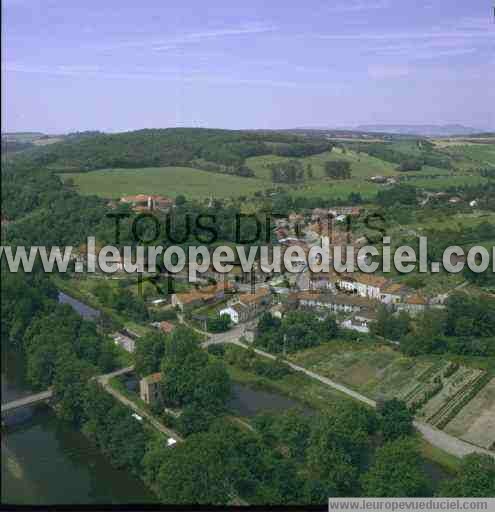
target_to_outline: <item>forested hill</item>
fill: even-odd
[[[21,158],[30,160],[33,164],[47,166],[57,169],[84,171],[106,168],[126,168],[160,166],[185,165],[197,160],[228,166],[241,166],[246,158],[267,154],[274,154],[291,157],[301,157],[324,152],[332,146],[324,139],[307,139],[286,133],[263,131],[234,131],[214,129],[188,128],[171,128],[169,129],[150,129],[114,134],[97,134],[80,138],[68,138],[61,142],[31,150],[24,153]]]

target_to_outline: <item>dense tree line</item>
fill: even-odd
[[[330,178],[343,180],[344,179],[351,179],[351,165],[349,161],[343,160],[326,161],[324,166],[325,175]]]
[[[320,142],[317,141],[313,142],[297,142],[289,144],[276,144],[274,147],[274,154],[284,157],[295,158],[300,158],[322,153],[332,151],[333,145],[325,141]]]
[[[377,193],[376,200],[379,205],[386,208],[396,205],[409,206],[416,206],[418,194],[417,189],[413,186],[405,184],[402,184],[381,190]]]
[[[393,315],[383,307],[380,311],[376,320],[371,327],[371,333],[400,342],[400,350],[408,355],[415,356],[427,354],[439,354],[448,353],[456,355],[464,355],[493,357],[495,353],[495,339],[492,335],[495,331],[495,299],[489,295],[475,296],[460,292],[456,292],[449,297],[445,310],[430,310],[412,318],[404,313]]]
[[[279,451],[300,468],[299,474],[305,476],[300,484],[300,503],[323,504],[329,497],[348,496],[407,497],[432,495],[433,491],[426,478],[417,440],[413,435],[412,416],[401,401],[385,402],[383,408],[375,411],[351,402],[344,402],[332,405],[325,412],[308,415],[302,411],[290,410],[283,414],[260,414],[253,421],[256,430],[260,432],[263,440],[271,448]]]
[[[479,172],[482,177],[491,178],[495,178],[495,168],[484,168],[479,171]]]
[[[164,356],[161,362],[162,382],[162,396],[165,403],[173,406],[196,405],[212,413],[216,413],[222,411],[228,398],[231,394],[231,385],[229,376],[222,362],[217,360],[210,360],[207,353],[200,348],[198,335],[190,329],[181,326],[176,328],[170,337],[165,338]]]
[[[35,267],[33,272],[29,273],[20,272],[16,273],[9,273],[6,264],[2,259],[1,274],[1,320],[0,325],[2,346],[22,347],[24,336],[26,331],[34,317],[45,312],[49,312],[53,309],[58,293],[54,285],[39,267]]]
[[[153,436],[150,430],[144,428],[143,423],[135,420],[131,415],[129,409],[118,402],[94,382],[86,383],[81,408],[80,427],[82,431],[110,461],[116,467],[125,469],[137,477],[141,477],[144,469],[143,458],[147,448],[153,441]]]
[[[212,172],[222,174],[227,174],[236,176],[247,177],[254,177],[255,175],[254,171],[250,168],[244,164],[224,165],[204,160],[199,159],[191,161],[191,166],[198,169],[204,170],[208,172]]]
[[[110,371],[116,367],[118,357],[117,350],[112,340],[101,333],[95,323],[81,318],[70,306],[57,304],[57,292],[46,276],[39,270],[31,274],[11,273],[5,270],[2,273],[2,346],[22,351],[25,357],[27,379],[34,388],[43,389],[53,385],[57,399],[57,412],[64,418],[77,423],[80,414],[81,400],[81,391],[89,378],[93,375]]]
[[[263,377],[273,380],[278,380],[290,374],[291,370],[288,366],[281,361],[277,360],[267,360],[257,356],[253,349],[248,350],[242,349],[237,349],[237,347],[231,347],[225,356],[226,362],[240,368],[245,371],[251,372]]]
[[[423,165],[447,169],[452,167],[450,157],[440,151],[434,149],[423,142],[422,146],[412,153],[403,151],[393,148],[393,144],[389,143],[368,143],[355,145],[355,150],[366,153],[372,156],[388,162],[400,165],[404,162],[412,159],[416,161],[418,165]]]
[[[302,141],[300,137],[278,132],[233,131],[193,128],[171,128],[169,129],[148,129],[116,134],[105,134],[99,133],[82,137],[66,138],[62,142],[45,146],[27,152],[22,156],[38,165],[50,166],[67,170],[84,171],[106,168],[130,168],[155,166],[188,165],[191,161],[200,159],[228,166],[241,166],[246,158],[267,154],[278,154],[282,156],[299,157],[320,153],[332,147],[327,142],[313,141]]]
[[[31,142],[25,142],[14,140],[7,140],[2,138],[1,144],[1,148],[2,154],[14,153],[35,147]]]
[[[312,313],[301,311],[291,311],[281,319],[274,317],[269,313],[266,313],[260,317],[257,326],[257,331],[254,344],[267,350],[274,353],[291,352],[298,350],[317,346],[323,342],[328,341],[335,337],[338,332],[338,327],[334,318],[330,315],[323,319]]]
[[[400,172],[418,171],[422,170],[423,165],[423,161],[419,159],[415,159],[411,158],[401,162],[397,169]]]
[[[293,184],[304,181],[304,168],[301,162],[294,159],[271,164],[269,166],[272,182],[277,183]]]
[[[100,230],[114,231],[112,224],[105,216],[107,211],[104,201],[95,197],[84,197],[63,186],[59,178],[44,169],[40,169],[22,162],[10,162],[2,166],[2,185],[1,189],[2,199],[2,215],[11,222],[4,230],[5,241],[13,245],[46,245],[77,245]]]

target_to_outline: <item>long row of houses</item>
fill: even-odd
[[[365,299],[377,301],[387,305],[394,305],[396,310],[404,310],[413,314],[423,311],[428,305],[436,305],[434,302],[419,294],[413,291],[403,284],[394,282],[384,277],[371,274],[357,273],[337,273],[334,271],[327,273],[312,273],[309,280],[309,291],[322,291],[327,290],[333,293],[343,292],[352,295]]]

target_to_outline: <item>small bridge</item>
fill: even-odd
[[[54,390],[51,389],[35,394],[30,395],[1,405],[1,415],[24,407],[36,405],[36,404],[48,401],[53,397],[53,391]]]
[[[42,392],[30,395],[7,403],[1,404],[1,412],[2,416],[5,414],[21,408],[35,405],[39,403],[48,402],[53,398],[54,394],[53,390],[51,388]],[[92,378],[97,380],[106,383],[113,377],[123,375],[133,371],[134,367],[130,366],[107,374]]]

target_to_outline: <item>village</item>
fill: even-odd
[[[321,315],[334,314],[341,327],[367,334],[379,308],[386,308],[388,314],[393,315],[403,312],[413,316],[430,309],[443,309],[448,293],[427,296],[389,276],[359,272],[337,272],[332,268],[327,272],[312,272],[302,259],[297,273],[264,273],[256,261],[251,272],[244,272],[240,265],[235,265],[230,272],[220,273],[211,266],[195,283],[188,282],[187,265],[184,270],[172,276],[173,283],[179,284],[180,291],[173,290],[164,296],[150,299],[150,307],[157,309],[174,309],[200,329],[208,332],[208,320],[225,318],[223,330],[255,320],[266,311],[281,319],[287,311],[300,309]],[[317,208],[305,215],[293,212],[285,217],[278,216],[275,220],[273,246],[279,245],[282,257],[287,249],[298,245],[307,255],[312,247],[321,245],[324,238],[330,241],[330,245],[352,246],[357,250],[368,243],[366,237],[355,235],[347,229],[354,220],[364,213],[363,209],[355,206],[340,206],[326,209]],[[135,196],[123,196],[119,203],[130,205],[135,213],[159,211],[167,212],[174,207],[174,201],[166,197],[140,194]],[[154,322],[153,326],[169,334],[171,326],[170,322]],[[121,262],[117,268],[121,274],[125,270]]]
[[[189,282],[187,265],[181,272],[165,278],[165,294],[150,292],[147,296],[147,305],[157,318],[170,312],[171,319],[155,319],[149,323],[149,327],[169,336],[180,323],[190,326],[205,336],[232,335],[234,340],[242,332],[244,341],[251,342],[254,336],[254,325],[266,313],[281,320],[287,313],[300,310],[312,313],[322,319],[331,314],[341,329],[355,332],[357,337],[368,334],[380,311],[392,317],[405,313],[413,317],[426,311],[445,308],[448,293],[427,296],[389,276],[359,272],[312,272],[305,262],[301,262],[296,273],[264,273],[257,262],[250,272],[244,272],[239,264],[227,273],[219,273],[212,266],[193,283]],[[365,212],[357,206],[339,206],[327,209],[317,208],[304,215],[294,212],[284,217],[279,216],[275,219],[273,246],[279,246],[282,254],[291,247],[299,246],[307,256],[313,246],[320,246],[325,236],[334,245],[352,246],[357,250],[367,243],[366,237],[348,231],[347,226]],[[131,206],[136,213],[167,212],[174,207],[174,200],[165,197],[141,195],[121,197],[120,202]],[[157,373],[143,378],[139,383],[140,399],[151,407],[159,398],[161,375]],[[126,329],[113,334],[114,342],[129,353],[134,352],[139,334]],[[125,275],[124,268],[121,263],[113,280]],[[390,338],[387,343],[399,343]]]

